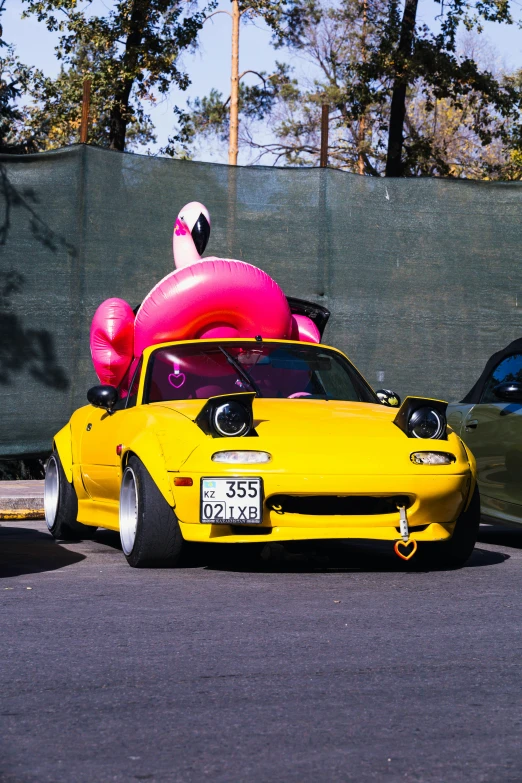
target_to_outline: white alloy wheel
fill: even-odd
[[[56,458],[53,454],[48,461],[46,469],[44,487],[44,504],[45,520],[49,531],[53,528],[56,518],[59,500],[60,488],[60,482],[59,471]]]
[[[119,518],[120,536],[123,551],[126,555],[130,555],[133,549],[136,536],[138,516],[138,488],[135,473],[131,467],[127,467],[123,475],[120,493]]]

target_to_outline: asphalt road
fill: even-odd
[[[0,593],[2,601],[0,653],[1,783],[104,783],[108,781],[253,782],[394,781],[522,782],[522,631],[521,627],[522,533],[483,528],[479,545],[467,567],[460,571],[423,573],[401,570],[398,560],[363,549],[336,548],[323,552],[251,561],[220,546],[195,551],[183,569],[138,571],[127,566],[115,535],[101,530],[94,541],[66,545],[53,543],[42,522],[3,523],[0,529]]]

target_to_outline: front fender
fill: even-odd
[[[70,421],[54,436],[54,447],[58,453],[66,477],[69,483],[73,484],[73,471],[72,467],[73,463],[72,451],[71,428]]]
[[[166,466],[165,458],[161,444],[156,434],[148,430],[144,430],[134,439],[132,443],[126,450],[122,456],[122,468],[125,466],[129,458],[134,454],[141,460],[158,488],[169,505],[174,507],[175,503]]]

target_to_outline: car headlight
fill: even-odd
[[[221,451],[213,454],[212,457],[212,461],[220,463],[239,464],[254,464],[267,463],[271,460],[271,456],[269,453],[261,451]]]
[[[413,452],[410,457],[411,461],[416,464],[431,465],[448,465],[453,463],[456,459],[454,454],[443,452]]]
[[[246,434],[250,429],[252,425],[252,418],[250,413],[245,406],[236,401],[232,400],[216,406],[212,414],[212,423],[217,433],[224,437],[239,437]]]
[[[445,433],[446,427],[446,420],[444,415],[433,408],[426,406],[419,408],[412,413],[408,421],[408,436],[422,439],[438,439]]]
[[[227,394],[209,398],[195,419],[195,424],[206,434],[214,438],[231,437],[257,437],[254,424],[252,405],[257,392],[242,392],[234,394]]]

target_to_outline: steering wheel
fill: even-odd
[[[292,394],[288,396],[288,399],[305,397],[310,396],[311,396],[311,393],[308,393],[303,391],[301,392],[297,392]]]

